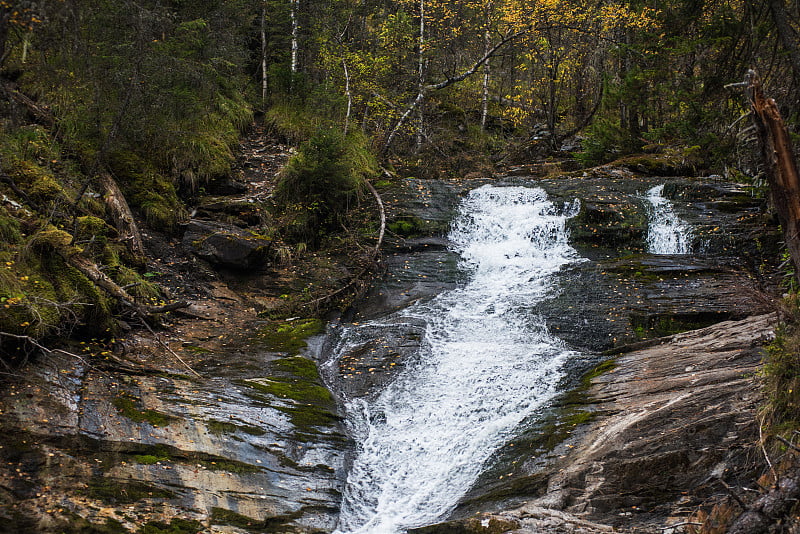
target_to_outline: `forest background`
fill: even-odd
[[[778,101],[790,130],[797,122],[800,73],[800,4],[783,0],[739,1],[710,0],[602,2],[550,0],[401,0],[397,1],[309,0],[46,0],[0,2],[0,352],[5,365],[15,365],[37,350],[67,338],[112,337],[119,332],[120,318],[164,312],[165,295],[147,270],[146,253],[126,212],[128,205],[149,230],[177,234],[196,200],[232,175],[240,135],[258,118],[275,138],[299,148],[281,178],[258,234],[286,259],[331,246],[331,236],[347,232],[349,210],[360,203],[367,181],[399,175],[423,178],[480,175],[502,167],[550,157],[573,159],[576,167],[600,164],[638,153],[654,154],[653,165],[696,174],[716,174],[761,188],[765,184],[742,84],[747,70],[756,68],[768,93]],[[365,233],[373,236],[377,218],[372,216]]]

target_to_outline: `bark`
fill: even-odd
[[[116,228],[120,238],[134,257],[139,261],[143,261],[145,257],[145,252],[140,232],[127,202],[114,179],[107,173],[101,173],[99,177],[99,181],[104,191],[103,199]]]
[[[266,22],[266,3],[262,4],[260,27],[261,53],[261,73],[262,105],[266,110],[266,104],[268,87],[267,66],[267,53]]]
[[[125,290],[99,269],[97,265],[80,254],[76,248],[68,245],[55,245],[55,251],[71,266],[79,271],[98,287],[130,308],[138,315],[145,316],[172,311],[190,306],[188,302],[183,301],[161,306],[149,306],[136,303],[134,298]]]
[[[290,68],[292,74],[296,74],[298,70],[299,34],[299,6],[300,0],[290,0],[291,32],[291,61]]]
[[[347,105],[345,118],[344,131],[344,135],[348,136],[350,118],[352,110],[352,96],[350,88],[350,77],[348,68],[345,60],[343,57],[342,62],[345,79],[345,94],[347,101]]]
[[[748,75],[748,90],[754,123],[761,148],[770,191],[771,200],[781,222],[784,235],[784,239],[794,266],[796,278],[800,281],[800,177],[788,132],[775,101],[764,96],[758,76],[753,70]]]

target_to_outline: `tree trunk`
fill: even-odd
[[[99,176],[99,181],[104,191],[103,199],[119,235],[120,239],[139,263],[144,263],[145,253],[141,235],[132,214],[128,204],[117,184],[110,174],[102,172]]]
[[[781,222],[784,235],[784,239],[794,266],[796,279],[800,280],[800,178],[789,135],[775,101],[764,96],[757,73],[749,71],[747,77],[750,102],[753,112],[753,118],[758,137],[769,185],[771,200]]]
[[[7,54],[7,45],[9,28],[11,13],[11,7],[0,7],[0,67],[4,64]]]
[[[298,70],[299,35],[299,6],[300,0],[290,0],[291,32],[291,61],[290,68],[292,75],[297,74]]]
[[[425,50],[425,0],[419,0],[419,24],[418,47],[418,95],[424,95],[425,79],[425,58],[424,54]],[[423,143],[423,138],[424,116],[421,98],[417,106],[417,123],[416,136],[415,153],[419,152]]]
[[[262,107],[266,110],[266,104],[268,88],[267,65],[267,55],[266,18],[266,4],[265,1],[262,5],[260,23],[261,56],[261,85]]]

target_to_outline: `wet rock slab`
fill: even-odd
[[[686,521],[674,510],[692,511],[704,498],[725,488],[719,480],[734,486],[748,475],[749,461],[758,433],[755,413],[761,396],[755,375],[762,357],[762,346],[773,337],[774,315],[762,315],[728,322],[662,339],[652,346],[620,355],[608,372],[592,378],[588,391],[590,420],[574,429],[571,436],[546,457],[521,456],[516,475],[495,482],[492,489],[484,488],[483,497],[473,493],[458,513],[467,517],[446,523],[447,532],[474,532],[466,526],[475,517],[518,522],[523,532],[528,524],[531,507],[557,511],[600,524],[584,530],[593,534],[614,525],[616,532],[663,533],[667,525]],[[503,512],[467,515],[476,508]],[[521,500],[528,503],[516,509]]]
[[[213,362],[231,357],[225,372],[203,380],[186,374],[115,368],[115,364],[100,369],[66,356],[45,361],[1,397],[0,406],[3,412],[1,446],[5,461],[22,451],[26,456],[13,467],[7,464],[0,475],[5,479],[26,482],[1,498],[14,504],[14,516],[5,518],[25,532],[55,532],[78,516],[100,524],[112,519],[119,532],[134,531],[149,521],[178,517],[201,522],[211,532],[221,532],[234,526],[257,532],[269,527],[284,532],[332,531],[336,519],[344,468],[344,455],[349,446],[331,398],[321,395],[314,406],[280,394],[282,384],[293,383],[299,391],[322,392],[321,383],[276,372],[273,368],[283,355],[259,350],[257,344],[245,339],[248,350],[234,355],[237,348],[188,346],[182,352],[205,377],[212,376]]]

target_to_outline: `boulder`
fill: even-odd
[[[187,224],[183,239],[183,245],[199,257],[216,266],[244,270],[253,270],[263,266],[267,261],[272,244],[270,238],[227,224],[218,222],[193,219]]]

